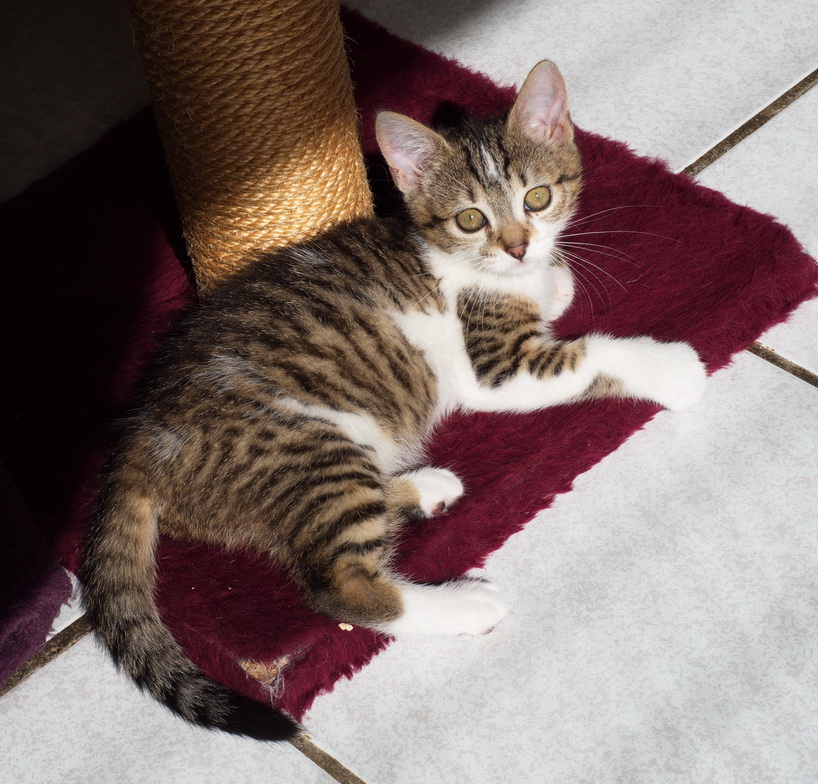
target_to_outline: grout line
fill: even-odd
[[[305,734],[300,734],[288,742],[297,749],[341,784],[365,784],[367,783],[347,768],[336,759],[315,744],[310,736]]]
[[[83,615],[56,635],[37,653],[24,662],[0,689],[0,697],[3,696],[91,632],[92,628],[87,616]],[[326,752],[317,746],[308,735],[302,734],[289,741],[294,747],[341,784],[365,784],[367,783]]]
[[[76,643],[93,630],[86,614],[82,616],[51,638],[40,651],[25,661],[0,689],[0,697],[3,696]],[[336,759],[315,744],[310,736],[303,733],[290,740],[290,744],[341,784],[366,784],[366,782],[351,771]]]
[[[689,176],[695,176],[743,140],[752,134],[818,83],[818,69],[815,69],[734,131],[681,171]],[[762,344],[756,342],[747,347],[748,351],[806,382],[818,387],[818,376],[810,371],[785,358]]]
[[[817,68],[793,86],[701,156],[681,171],[687,175],[695,176],[737,144],[757,130],[812,87],[818,83],[818,70]]]
[[[91,626],[86,616],[84,615],[78,619],[54,636],[50,641],[46,643],[42,650],[23,663],[18,669],[0,689],[0,698],[45,665],[72,646],[91,631]]]
[[[800,379],[818,388],[818,375],[785,358],[773,350],[757,342],[749,346],[746,350],[751,353],[790,373]]]

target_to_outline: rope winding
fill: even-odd
[[[372,213],[372,204],[361,153],[352,90],[336,0],[131,0],[132,21],[153,93],[155,109],[173,181],[186,239],[201,291],[263,250],[294,243],[345,219]]]

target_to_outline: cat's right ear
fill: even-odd
[[[379,146],[392,172],[397,187],[406,194],[421,190],[424,175],[446,147],[446,142],[439,134],[406,116],[388,111],[380,111],[376,117],[375,130]]]
[[[509,114],[508,127],[513,130],[522,134],[538,144],[550,142],[557,145],[569,142],[573,139],[573,127],[570,117],[564,80],[557,66],[553,62],[545,60],[536,65],[528,75]]]

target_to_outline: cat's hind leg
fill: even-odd
[[[390,569],[392,542],[408,507],[434,514],[441,504],[454,503],[462,492],[462,483],[450,471],[428,467],[385,479],[382,494],[369,484],[357,491],[357,510],[352,514],[347,502],[342,503],[343,515],[334,522],[328,515],[320,527],[328,534],[316,537],[305,551],[300,572],[305,575],[308,601],[313,608],[341,621],[368,627],[392,635],[419,634],[481,634],[491,630],[506,614],[506,606],[498,589],[483,580],[466,578],[438,585],[412,583],[397,576]]]
[[[455,505],[463,493],[463,483],[451,470],[427,466],[391,477],[387,490],[390,504],[406,517],[432,517],[443,513]]]
[[[419,634],[470,635],[484,634],[491,631],[507,613],[507,606],[499,589],[490,583],[478,578],[464,578],[439,585],[429,585],[405,583],[400,586],[401,591],[402,611],[399,617],[376,627],[382,632],[396,636]]]
[[[474,578],[466,578],[437,585],[429,585],[407,582],[389,573],[387,560],[377,548],[363,552],[347,546],[343,552],[339,552],[318,581],[314,581],[308,592],[308,601],[315,609],[341,621],[363,626],[394,636],[417,634],[449,635],[482,634],[492,630],[508,611],[499,589],[487,582]]]

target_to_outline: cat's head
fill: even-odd
[[[504,276],[513,276],[551,262],[555,239],[572,215],[581,187],[581,159],[575,143],[563,79],[554,63],[543,61],[530,72],[507,118],[488,120],[467,119],[457,127],[433,130],[405,116],[390,112],[379,112],[376,122],[377,139],[417,229],[447,265],[462,265]]]

